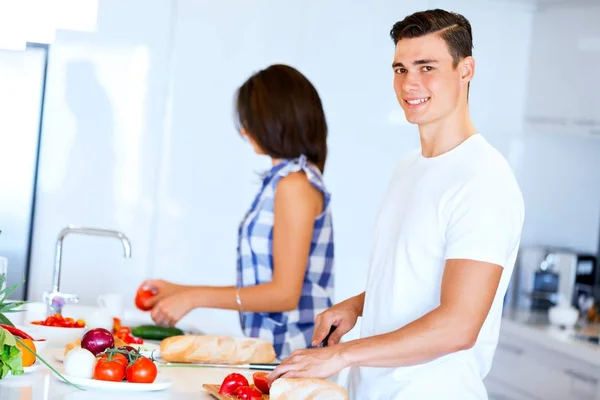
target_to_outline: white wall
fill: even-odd
[[[577,7],[555,6],[546,8],[535,14],[532,38],[530,69],[528,76],[525,132],[521,145],[523,156],[516,168],[524,194],[527,214],[523,234],[523,244],[528,245],[541,244],[573,248],[578,251],[596,253],[598,249],[600,225],[600,79],[596,76],[600,68],[600,26],[598,22],[600,6],[588,4]]]
[[[167,0],[102,0],[97,32],[92,34],[61,31],[50,49],[46,101],[40,159],[38,195],[34,227],[35,231],[29,285],[31,299],[41,300],[42,292],[51,288],[55,241],[60,230],[69,224],[121,230],[130,237],[133,247],[133,259],[125,259],[120,243],[114,239],[80,236],[68,236],[64,243],[62,291],[81,294],[82,302],[89,303],[100,293],[117,291],[129,294],[132,300],[134,290],[147,273],[155,212],[156,179],[165,113],[171,3]]]
[[[64,290],[81,293],[85,303],[92,302],[96,294],[116,290],[130,296],[141,279],[153,276],[195,284],[232,284],[235,276],[236,227],[259,185],[256,171],[268,167],[267,160],[255,156],[235,131],[232,116],[234,90],[254,71],[277,61],[296,66],[312,80],[321,94],[330,127],[330,154],[325,177],[333,196],[336,249],[336,296],[339,301],[364,289],[372,224],[396,160],[419,143],[415,127],[405,124],[392,88],[393,45],[388,33],[393,23],[420,7],[448,6],[466,15],[472,22],[475,40],[476,76],[471,88],[472,116],[478,129],[516,165],[526,195],[540,189],[526,177],[537,165],[526,162],[536,155],[529,143],[536,138],[523,130],[532,32],[533,10],[512,2],[446,1],[413,2],[311,1],[296,4],[263,0],[249,4],[231,1],[212,2],[195,0],[122,2],[105,0],[101,3],[100,32],[92,34],[61,33],[51,51],[48,109],[44,123],[41,186],[36,221],[31,294],[36,300],[50,284],[54,241],[59,230],[69,223],[120,229],[132,238],[133,260],[124,260],[118,242],[101,238],[72,237],[66,239]],[[200,309],[190,316],[209,332],[239,333],[236,313]],[[84,66],[65,76],[74,59],[84,59]],[[548,215],[533,215],[528,224],[544,223]],[[73,88],[74,101],[65,99],[65,87]],[[77,136],[83,144],[72,147]]]

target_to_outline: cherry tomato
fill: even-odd
[[[96,362],[92,379],[108,381],[113,381],[117,382],[122,381],[125,376],[125,366],[119,362],[113,361],[103,360],[101,359]]]
[[[258,390],[249,386],[239,386],[234,392],[238,399],[245,400],[263,400],[262,393]]]
[[[265,372],[255,372],[253,375],[253,382],[257,389],[261,391],[262,393],[269,394],[269,373]]]
[[[131,365],[127,368],[126,373],[126,378],[128,382],[135,383],[153,383],[156,378],[157,374],[157,368],[155,364],[149,359],[145,357],[140,357]]]
[[[143,311],[149,311],[152,307],[146,307],[145,302],[150,298],[157,294],[155,290],[143,285],[138,288],[135,299],[135,304],[137,308]]]
[[[249,386],[248,380],[242,375],[238,373],[231,373],[225,377],[221,385],[219,390],[219,394],[233,394],[236,389],[241,386]]]
[[[123,354],[119,353],[116,353],[109,356],[108,354],[102,356],[99,361],[109,361],[116,362],[123,365],[126,369],[128,367],[129,361],[127,357]]]

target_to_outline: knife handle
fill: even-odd
[[[337,326],[332,325],[330,328],[330,330],[326,337],[324,339],[317,347],[327,347],[329,339],[332,333],[335,331],[336,327]]]

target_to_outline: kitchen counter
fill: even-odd
[[[600,324],[590,324],[583,322],[579,322],[574,329],[564,329],[551,325],[548,320],[546,313],[542,313],[519,310],[506,310],[503,316],[500,335],[509,334],[534,343],[548,349],[580,360],[597,367],[600,367],[600,345],[578,338],[578,335],[593,336],[597,337],[600,332]]]
[[[169,367],[159,367],[159,374],[166,375],[173,380],[172,386],[166,390],[153,392],[134,392],[93,389],[80,390],[71,386],[56,378],[51,370],[42,364],[38,370],[21,376],[8,377],[0,381],[0,400],[37,400],[60,399],[83,399],[98,400],[110,398],[112,400],[126,399],[130,400],[141,399],[173,399],[216,400],[201,387],[205,383],[220,384],[225,376],[232,372],[238,372],[250,379],[254,371],[217,368]],[[54,356],[61,348],[48,348],[40,351],[40,355],[54,367],[61,371],[62,363],[56,360]]]

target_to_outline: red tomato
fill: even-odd
[[[116,354],[112,354],[112,356],[107,355],[103,355],[100,359],[99,361],[109,361],[109,357],[111,357],[111,362],[116,362],[122,364],[126,369],[129,363],[127,358],[124,354],[118,353],[114,353]]]
[[[241,386],[249,386],[248,380],[242,375],[238,373],[231,373],[225,377],[223,381],[219,390],[219,394],[233,394],[236,389]]]
[[[149,359],[145,357],[141,357],[126,369],[126,378],[128,382],[135,383],[153,383],[156,378],[157,374],[157,368],[155,364]]]
[[[255,372],[253,375],[253,380],[254,384],[258,390],[260,390],[262,393],[269,394],[269,373],[265,372]]]
[[[93,379],[97,380],[112,381],[117,382],[122,381],[125,376],[125,366],[118,362],[99,359],[94,368]]]
[[[262,394],[260,391],[254,388],[247,386],[241,386],[236,389],[234,393],[237,397],[238,399],[245,400],[261,400],[263,399]]]
[[[150,298],[157,294],[155,290],[151,288],[144,286],[140,286],[137,291],[135,299],[135,303],[137,308],[143,311],[149,311],[152,307],[146,307],[145,302]]]

